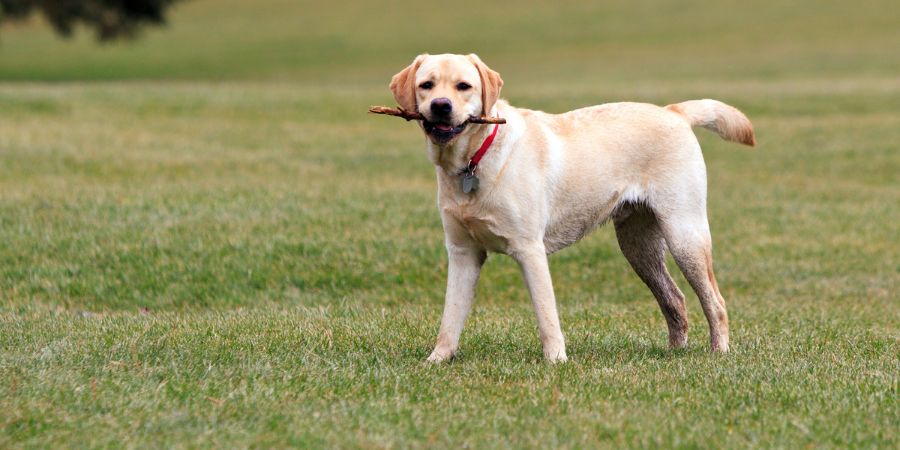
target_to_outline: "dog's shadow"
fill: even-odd
[[[569,361],[588,364],[621,364],[651,360],[662,361],[673,361],[688,357],[710,354],[708,348],[697,343],[684,348],[673,349],[664,343],[649,342],[641,338],[620,337],[614,338],[607,336],[603,338],[585,339],[569,339],[567,343],[567,354]],[[518,363],[545,363],[539,341],[511,339],[507,336],[483,333],[464,341],[452,361],[457,363],[462,362],[473,362],[481,360],[496,362],[507,361]],[[432,347],[423,347],[416,352],[423,359],[429,355]]]
[[[706,349],[698,345],[690,346],[683,348],[671,348],[663,342],[648,342],[643,339],[636,339],[620,338],[618,339],[605,339],[598,341],[586,341],[581,342],[573,340],[568,346],[568,351],[572,358],[583,360],[626,362],[630,361],[653,360],[663,361],[668,360],[676,360],[690,356],[703,354]]]

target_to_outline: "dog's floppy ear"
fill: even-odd
[[[399,106],[407,111],[414,112],[417,110],[416,106],[416,91],[415,78],[416,72],[427,54],[421,54],[416,57],[412,64],[393,76],[389,86]]]
[[[468,57],[476,67],[480,76],[482,87],[482,101],[483,115],[488,115],[496,102],[499,98],[501,89],[503,85],[503,81],[498,72],[491,69],[486,66],[477,55],[473,53],[468,55]]]

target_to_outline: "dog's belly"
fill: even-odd
[[[592,202],[574,202],[558,208],[545,231],[544,244],[547,253],[553,253],[575,243],[608,220],[617,206],[621,196],[618,191],[614,191],[600,200],[596,200]]]

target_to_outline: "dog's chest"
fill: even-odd
[[[502,220],[498,220],[497,216],[486,212],[482,209],[478,208],[471,204],[462,204],[443,207],[443,212],[456,220],[469,237],[479,243],[486,250],[499,253],[505,253],[508,246],[509,240],[502,224]]]

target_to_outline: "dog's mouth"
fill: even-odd
[[[448,142],[458,135],[463,132],[468,122],[467,121],[455,126],[447,122],[432,122],[424,119],[423,123],[424,131],[438,143],[446,143]]]

